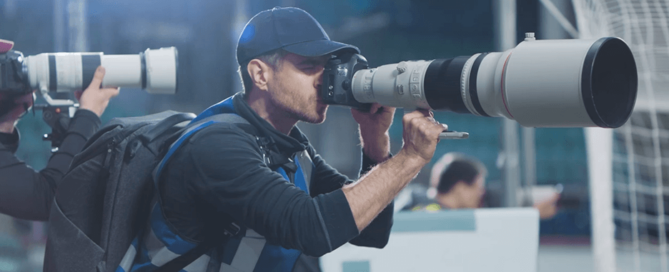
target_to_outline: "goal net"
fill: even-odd
[[[656,271],[669,272],[667,241],[669,210],[669,0],[573,0],[580,38],[596,38],[604,36],[617,36],[625,40],[630,46],[635,56],[639,77],[638,96],[635,109],[629,121],[621,128],[608,132],[601,129],[587,129],[586,134],[590,177],[593,253],[596,271]]]

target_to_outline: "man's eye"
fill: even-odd
[[[303,66],[302,70],[307,71],[313,71],[317,69],[317,66],[313,65],[306,65],[308,66]]]

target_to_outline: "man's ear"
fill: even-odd
[[[253,59],[248,63],[247,67],[247,71],[255,87],[261,90],[266,91],[268,90],[268,81],[271,77],[272,73],[271,72],[271,67],[258,59]]]

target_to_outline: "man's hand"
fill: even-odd
[[[383,106],[375,102],[371,107],[369,112],[363,112],[356,109],[351,110],[354,119],[359,124],[362,148],[365,154],[379,164],[389,158],[390,151],[390,143],[388,131],[392,123],[395,110],[395,108]]]
[[[431,111],[420,109],[415,111],[405,114],[403,118],[403,134],[404,146],[400,152],[404,152],[408,155],[421,159],[427,164],[432,158],[435,152],[436,146],[439,141],[439,134],[448,128],[446,124],[441,124],[434,119]]]
[[[557,202],[560,198],[560,194],[558,193],[554,193],[550,198],[534,204],[534,207],[539,211],[540,219],[549,219],[553,217],[554,217],[558,210],[557,206]]]
[[[359,231],[363,230],[397,195],[418,173],[431,159],[439,139],[439,134],[445,129],[445,125],[440,124],[433,119],[430,112],[426,110],[419,110],[403,115],[403,133],[404,145],[402,149],[397,155],[373,168],[357,182],[346,185],[342,188],[350,207]]]
[[[0,93],[0,101],[7,99],[13,99],[13,108],[6,114],[0,117],[0,133],[13,133],[15,125],[18,120],[33,104],[33,93],[29,93],[21,96],[15,97],[9,97],[5,94]]]
[[[108,105],[110,99],[119,94],[119,88],[100,88],[105,74],[105,69],[101,65],[97,69],[91,82],[87,89],[82,92],[80,91],[75,92],[75,96],[79,102],[80,108],[89,110],[98,115],[101,116]]]

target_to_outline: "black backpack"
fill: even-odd
[[[91,137],[83,151],[73,159],[70,169],[61,182],[52,204],[50,216],[44,266],[44,271],[94,271],[101,272],[116,271],[131,243],[147,221],[150,203],[154,195],[153,172],[164,157],[170,147],[188,128],[187,123],[194,118],[195,114],[170,111],[140,117],[118,118],[113,120]],[[231,222],[225,234],[200,244],[189,252],[167,263],[155,271],[178,271],[221,242],[227,236],[235,234],[236,226]],[[244,119],[236,115],[232,115],[232,119],[224,117],[216,122],[247,123]]]

